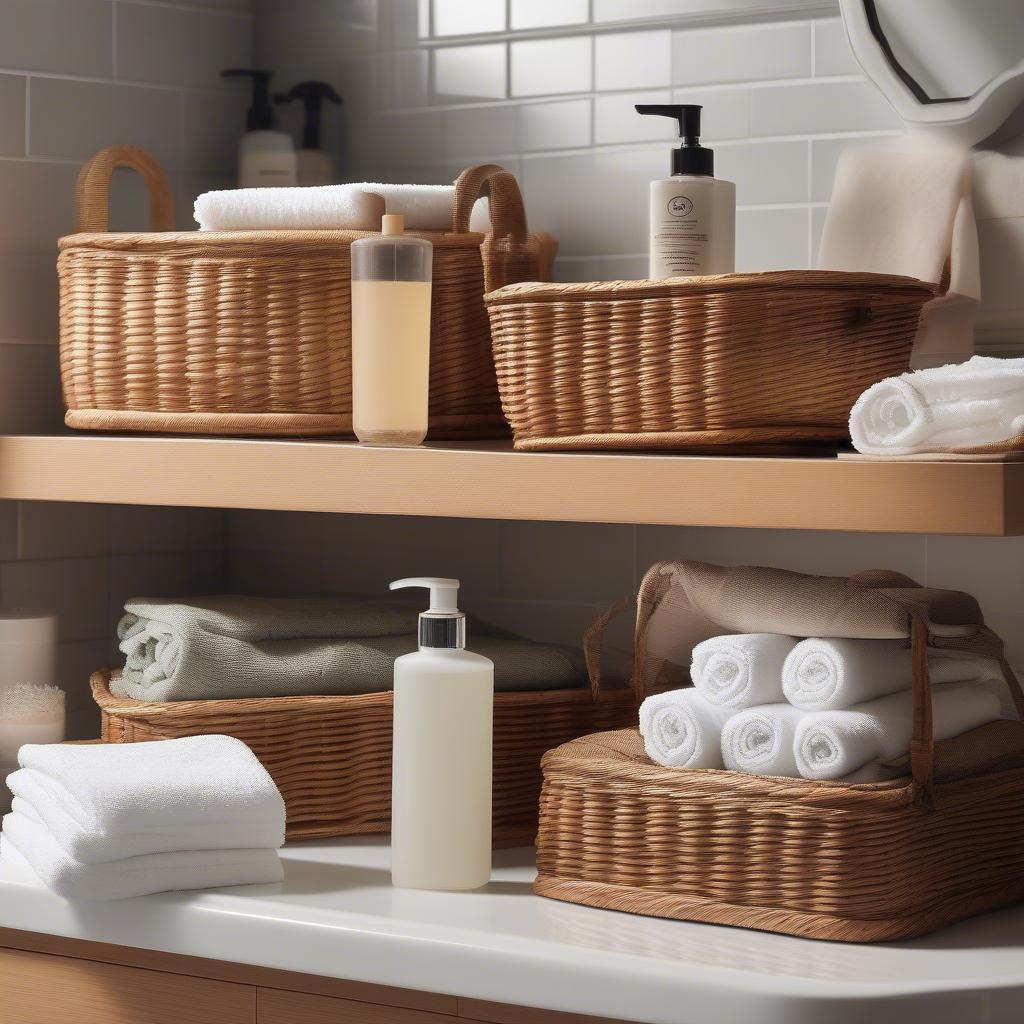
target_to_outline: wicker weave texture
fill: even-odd
[[[935,295],[932,287],[905,277],[816,271],[789,271],[644,282],[512,285],[487,296],[501,401],[518,448],[529,450],[588,448],[681,448],[719,444],[840,441],[846,439],[849,411],[856,399],[871,383],[906,370],[922,305]]]
[[[82,169],[77,190],[77,234],[61,239],[58,266],[60,284],[61,370],[68,425],[82,428],[253,434],[336,434],[351,433],[350,244],[368,231],[172,232],[173,210],[166,178],[149,156],[133,147],[113,147],[98,154]],[[487,314],[482,299],[485,288],[549,275],[556,243],[547,235],[529,235],[516,178],[492,164],[466,170],[457,183],[452,232],[418,232],[434,244],[429,425],[432,435],[492,436],[507,430],[498,400]],[[106,232],[109,177],[118,165],[140,171],[150,190],[154,233],[132,234]],[[488,238],[468,231],[469,213],[480,194],[490,197],[493,228]]]
[[[390,823],[392,721],[392,694],[292,697],[238,700],[149,703],[116,696],[109,691],[110,673],[98,672],[91,678],[92,693],[102,712],[104,742],[135,742],[202,734],[229,734],[246,742],[271,774],[285,799],[289,840],[389,831]],[[494,837],[500,845],[530,844],[535,837],[541,781],[540,759],[549,748],[591,731],[625,726],[636,718],[635,696],[629,691],[580,690],[497,693],[494,710]]]

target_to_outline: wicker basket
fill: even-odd
[[[934,287],[906,277],[819,271],[786,271],[671,280],[574,284],[514,284],[486,296],[501,400],[518,448],[526,450],[588,449],[657,449],[736,445],[845,441],[850,407],[870,384],[906,370],[922,305],[936,296]]]
[[[814,938],[857,942],[899,939],[931,931],[961,918],[1024,900],[1024,723],[1003,721],[938,744],[932,744],[926,620],[913,617],[915,719],[909,776],[889,782],[859,785],[743,775],[727,771],[666,769],[650,762],[636,729],[587,736],[550,751],[544,758],[536,892],[555,899],[652,916],[725,924]],[[1024,707],[1015,678],[1003,662],[1019,708]]]
[[[319,696],[153,703],[115,696],[109,690],[110,672],[97,672],[91,678],[92,693],[102,712],[103,740],[112,744],[216,733],[232,735],[247,743],[274,778],[286,801],[288,839],[296,839],[387,832],[390,826],[392,706],[391,692],[353,696]],[[619,728],[636,720],[636,702],[630,689],[597,688],[552,691],[495,693],[494,710],[494,841],[502,846],[531,845],[535,838],[541,782],[540,761],[545,751],[569,739],[600,729]]]
[[[103,149],[82,168],[76,194],[76,233],[59,241],[61,373],[69,426],[86,429],[253,435],[351,434],[350,288],[350,243],[370,232],[349,231],[175,232],[170,184],[153,158],[133,146]],[[492,436],[508,431],[498,401],[483,292],[510,282],[548,278],[556,244],[550,236],[529,234],[516,178],[493,164],[465,170],[456,186],[452,232],[421,232],[434,244],[430,390],[431,436]],[[149,189],[152,233],[108,233],[108,191],[113,170],[123,165],[141,173]],[[490,196],[493,230],[486,238],[467,229],[472,206],[481,194]]]

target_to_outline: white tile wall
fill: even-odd
[[[511,94],[516,97],[527,97],[551,94],[589,92],[592,86],[592,40],[588,35],[550,39],[520,41],[511,43]]]
[[[772,25],[757,25],[676,32],[673,36],[673,82],[677,84],[699,84],[723,82],[803,78],[811,74],[812,53],[811,40],[812,24],[805,22]]]

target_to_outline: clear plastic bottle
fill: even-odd
[[[351,245],[353,429],[361,443],[383,446],[415,446],[421,444],[427,434],[429,387],[432,246],[429,241],[405,235],[402,215],[384,215],[381,235],[357,240]]]

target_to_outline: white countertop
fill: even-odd
[[[971,1024],[1017,1024],[1024,1019],[1024,907],[983,916],[918,940],[874,946],[825,943],[715,926],[651,919],[559,903],[532,895],[533,850],[499,851],[492,884],[474,893],[446,894],[396,890],[390,886],[388,842],[375,837],[297,843],[285,849],[286,877],[283,884],[154,896],[104,904],[71,904],[53,895],[21,868],[0,863],[0,926],[466,997],[661,1024]]]

